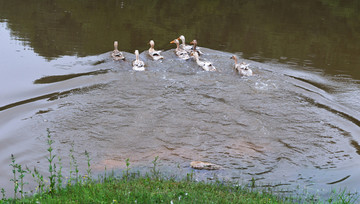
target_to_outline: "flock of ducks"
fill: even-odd
[[[208,61],[200,60],[200,56],[203,54],[197,46],[197,42],[198,41],[194,40],[189,43],[192,45],[186,45],[185,38],[182,34],[180,37],[173,40],[170,43],[176,44],[175,54],[181,59],[186,60],[193,58],[196,62],[203,70],[212,72],[217,70],[213,64]],[[252,70],[248,67],[250,66],[244,62],[238,63],[238,58],[234,55],[229,59],[233,59],[235,63],[233,67],[241,76],[252,76],[253,74]],[[155,50],[154,45],[155,47],[155,42],[152,40],[149,41],[150,47],[148,51],[148,55],[155,61],[160,60],[165,58],[161,54],[162,50]],[[139,51],[135,50],[136,59],[132,62],[133,70],[138,71],[145,71],[145,63],[139,57]],[[125,58],[122,52],[118,50],[118,42],[114,40],[114,49],[111,53],[111,57],[116,61],[125,60]],[[183,42],[180,44],[179,39]]]

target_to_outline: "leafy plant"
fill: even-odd
[[[19,164],[17,164],[17,170],[20,175],[19,176],[20,182],[19,186],[20,184],[20,191],[19,191],[21,195],[21,198],[25,197],[24,196],[24,185],[27,183],[24,183],[24,179],[26,171],[23,168],[22,170],[22,166]]]
[[[151,162],[153,163],[153,167],[151,171],[153,175],[155,178],[156,179],[158,179],[160,174],[159,170],[156,169],[158,164],[157,162],[159,158],[159,156],[156,156],[154,160]]]
[[[12,161],[10,165],[12,168],[13,178],[9,180],[12,181],[14,184],[14,196],[15,200],[17,198],[17,194],[19,186],[16,174],[17,164],[15,162],[15,157],[12,153],[11,155],[11,159]]]
[[[58,156],[58,163],[60,167],[59,168],[57,172],[57,176],[56,174],[57,180],[57,189],[59,192],[62,187],[62,183],[63,179],[62,170],[63,166],[62,168],[61,158],[62,157]]]
[[[69,155],[71,159],[70,160],[70,172],[69,181],[71,184],[72,180],[75,180],[75,183],[78,183],[78,180],[79,176],[78,175],[79,171],[77,161],[74,155],[74,143],[71,144],[70,154],[71,155]],[[72,174],[75,173],[75,178],[72,177]],[[74,171],[72,170],[73,166],[75,168]]]
[[[128,158],[125,160],[126,164],[125,179],[129,179],[129,172],[130,168],[129,167],[130,165],[129,158]]]
[[[32,171],[27,167],[26,167],[28,172],[31,174],[35,181],[38,185],[36,189],[36,191],[37,189],[39,194],[40,194],[44,192],[44,188],[45,184],[43,175],[40,174],[38,170],[37,170],[35,166],[33,171]]]
[[[89,151],[88,153],[85,149],[85,153],[87,160],[87,171],[86,169],[87,173],[87,181],[90,181],[91,179],[91,170],[92,172],[91,167],[90,160],[91,162]]]
[[[48,176],[50,183],[50,193],[54,193],[56,181],[55,182],[56,174],[56,165],[53,160],[57,156],[53,154],[53,150],[52,145],[54,142],[51,138],[51,133],[49,129],[47,129],[47,138],[48,136],[47,142],[48,146],[49,146],[47,150],[49,153],[49,157],[47,157],[48,163],[49,161],[49,166],[48,170],[50,174],[49,178]]]
[[[256,187],[255,183],[255,179],[256,178],[252,177],[251,182],[251,188],[255,188]]]
[[[2,200],[5,200],[6,195],[5,194],[5,189],[3,188],[1,188]]]

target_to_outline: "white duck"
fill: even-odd
[[[114,41],[114,49],[111,54],[111,56],[115,61],[124,60],[125,58],[123,54],[123,53],[118,50],[118,41]]]
[[[158,50],[158,51],[154,49],[154,46],[155,44],[153,40],[149,40],[151,41],[149,43],[151,47],[150,47],[148,52],[149,54],[153,59],[153,60],[157,60],[165,58],[161,55],[161,53],[163,51]]]
[[[179,47],[179,43],[178,39],[176,39],[170,42],[171,43],[175,43],[177,47],[175,50],[175,54],[180,58],[186,60],[190,58],[190,57],[187,51],[184,50]]]
[[[244,63],[246,62],[238,63],[237,62],[237,58],[234,54],[230,59],[234,59],[235,63],[234,66],[234,68],[240,75],[245,76],[252,76],[253,74],[252,70],[249,68],[249,64]]]
[[[135,50],[136,61],[135,59],[132,63],[133,66],[133,70],[138,71],[145,71],[145,63],[141,60],[139,58],[139,51],[137,50]]]
[[[197,63],[200,67],[206,71],[217,71],[215,67],[213,66],[211,62],[205,61],[201,61],[199,60],[199,56],[197,52],[192,52],[191,55],[194,56],[195,59]]]
[[[176,39],[183,41],[182,42],[180,46],[180,48],[184,50],[189,51],[193,48],[192,47],[191,45],[186,45],[185,40],[185,39],[184,35],[180,35],[180,37]]]

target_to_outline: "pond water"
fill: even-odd
[[[0,1],[0,183],[8,192],[12,192],[10,160],[10,155],[15,154],[17,162],[30,167],[36,166],[43,172],[47,171],[46,154],[46,128],[51,130],[57,155],[61,156],[65,172],[69,171],[69,154],[72,143],[82,169],[86,168],[85,149],[91,153],[93,171],[124,168],[127,157],[134,168],[152,165],[151,161],[159,155],[161,168],[171,174],[191,173],[189,163],[194,160],[209,161],[224,167],[217,171],[196,171],[197,179],[210,179],[217,178],[248,183],[254,178],[257,184],[268,187],[276,186],[281,190],[299,193],[299,189],[322,195],[329,193],[331,189],[346,188],[351,191],[359,191],[360,173],[360,82],[360,26],[359,4],[356,0],[345,3],[327,0],[307,0],[299,3],[284,1],[115,1],[15,1]],[[209,60],[218,68],[219,72],[206,72],[201,70],[193,60],[184,61],[177,58],[174,53],[174,45],[168,42],[184,34],[188,42],[196,38],[204,54],[202,58]],[[232,70],[233,62],[230,58],[234,53],[249,64],[255,75],[251,77],[240,77]],[[156,42],[155,48],[164,50],[164,60],[160,62],[151,60],[147,55],[148,43],[151,38]],[[136,72],[131,69],[135,48],[141,51],[140,57],[146,62],[147,72]],[[119,41],[120,50],[124,51],[126,61],[117,62],[109,58],[115,40]]]

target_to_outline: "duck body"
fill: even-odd
[[[189,52],[194,47],[190,45],[186,45],[185,40],[185,39],[184,35],[182,35],[178,38],[177,39],[182,41],[181,45],[180,43],[180,48],[184,50]]]
[[[199,56],[197,52],[195,52],[191,53],[192,57],[193,55],[195,59],[197,64],[204,70],[207,71],[217,71],[215,67],[211,62],[205,61],[201,61],[199,58]]]
[[[118,41],[114,41],[114,49],[111,54],[111,56],[115,61],[124,60],[125,58],[122,52],[118,50]]]
[[[150,57],[152,57],[153,60],[159,60],[164,58],[161,54],[162,51],[158,50],[155,50],[154,47],[155,44],[153,40],[152,39],[149,43],[151,47],[150,47],[148,52]]]
[[[139,58],[139,51],[137,50],[135,50],[136,59],[132,62],[133,68],[133,70],[138,71],[145,71],[145,63],[141,60]]]
[[[191,56],[191,53],[197,52],[200,57],[203,53],[198,49],[197,44],[197,40],[194,39],[192,42],[189,43],[193,45],[193,46],[191,50],[189,52]]]
[[[250,65],[248,64],[247,64],[243,62],[244,63],[241,63],[239,68],[237,68],[238,71],[240,75],[245,76],[252,76],[253,74],[252,70],[248,67]]]
[[[180,48],[186,51],[190,54],[195,50],[198,52],[199,56],[203,54],[199,48],[200,47],[197,47],[197,41],[195,40],[194,40],[191,42],[189,43],[192,44],[194,45],[193,46],[189,45],[186,45],[185,41],[185,37],[182,35],[177,39],[182,41],[181,45],[180,43]],[[196,44],[193,44],[194,41],[196,42]]]
[[[175,50],[175,54],[180,58],[186,60],[190,58],[190,57],[187,51],[184,50],[180,48],[178,39],[176,39],[172,41],[169,43],[174,43],[178,46],[177,47]]]
[[[230,59],[234,59],[235,60],[234,69],[242,76],[252,76],[253,74],[252,70],[249,68],[249,64],[244,63],[246,62],[238,63],[237,62],[237,57],[235,55],[230,58]]]

